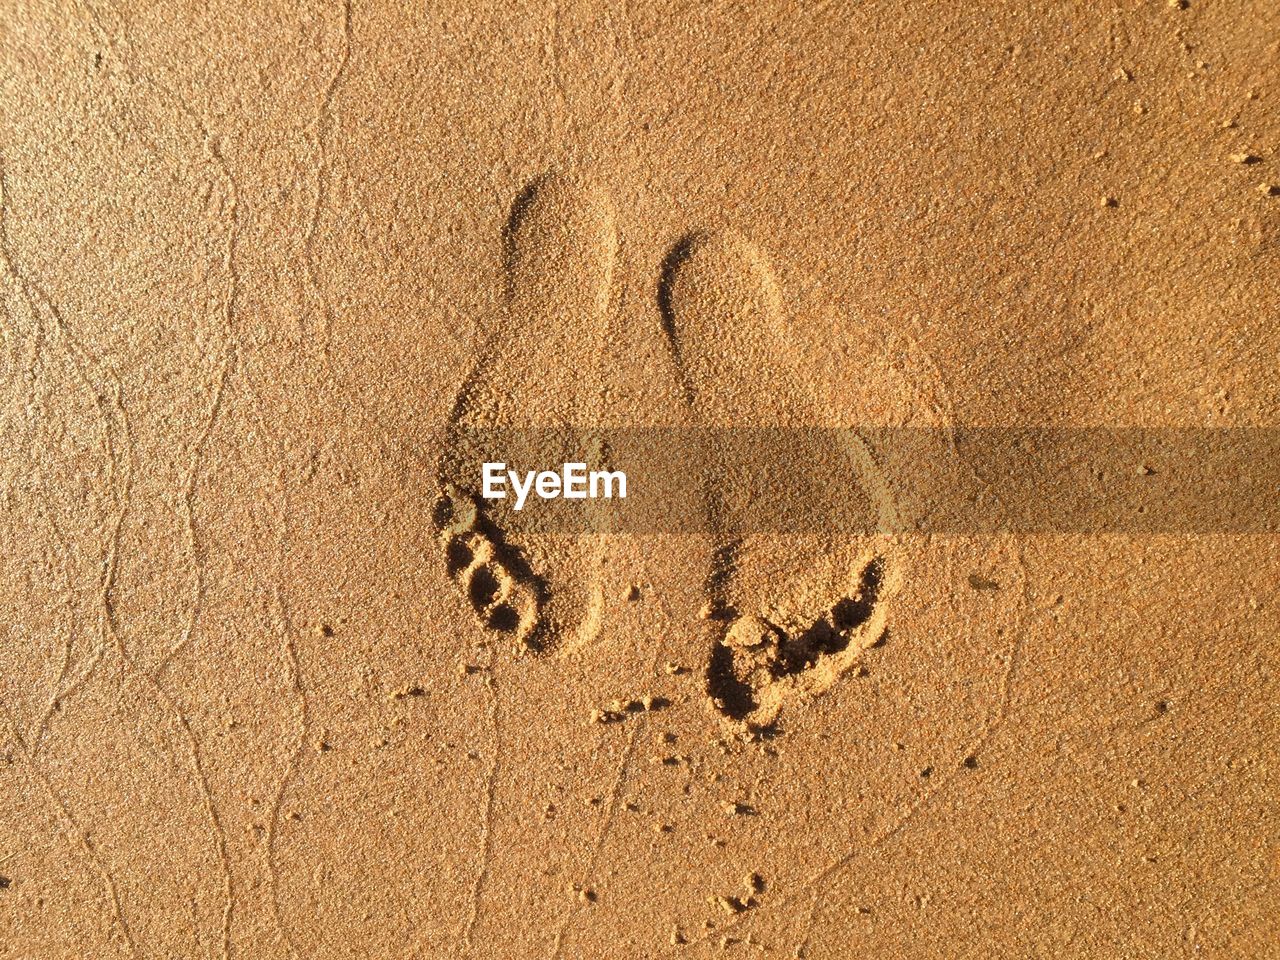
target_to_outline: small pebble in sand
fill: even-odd
[[[1115,196],[1105,195],[1100,199],[1100,205],[1104,208],[1114,208],[1119,206],[1119,200]]]
[[[635,584],[629,585],[624,594],[625,601],[632,602],[638,601],[641,597],[641,588]]]
[[[1280,184],[1267,183],[1263,183],[1259,185],[1258,189],[1264,196],[1273,197],[1280,196]]]
[[[1230,160],[1235,163],[1245,165],[1255,164],[1261,161],[1261,157],[1255,154],[1246,152],[1231,154]]]

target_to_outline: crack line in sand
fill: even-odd
[[[52,685],[50,696],[36,724],[36,733],[39,738],[59,705],[58,695],[70,674],[75,645],[74,580],[70,567],[70,558],[75,554],[75,545],[62,529],[55,513],[49,512],[43,519],[47,522],[68,565],[61,573],[59,578],[66,592],[63,605],[67,610],[62,647],[62,660],[57,677]]]
[[[800,943],[794,951],[794,956],[800,960],[806,957],[812,938],[822,897],[822,892],[815,888],[810,906],[807,912],[806,920],[803,930],[803,936]]]
[[[116,885],[111,873],[101,861],[91,843],[87,832],[78,822],[57,793],[43,768],[23,737],[7,704],[0,704],[3,708],[14,740],[23,754],[29,768],[35,775],[48,801],[54,808],[64,827],[75,839],[91,867],[106,890],[113,922],[120,929],[131,956],[136,960],[140,960],[137,944],[124,914]]]
[[[614,821],[624,791],[628,771],[635,753],[635,748],[646,718],[641,717],[633,724],[619,762],[603,820],[585,871],[586,888],[593,884],[599,859]],[[577,904],[572,904],[565,912],[553,940],[550,960],[558,960],[562,955],[565,937],[577,912]]]
[[[588,864],[584,885],[589,888],[594,886],[599,859],[608,840],[633,762],[639,737],[647,725],[648,716],[641,716],[632,724],[617,771],[604,818]],[[563,951],[566,937],[579,906],[574,903],[567,910],[555,935],[549,960],[559,960]],[[660,637],[654,644],[649,670],[650,678],[657,673],[663,650],[663,642]],[[661,592],[655,592],[654,596],[666,615],[669,622],[675,619],[671,610]],[[647,557],[641,557],[641,565],[648,579],[653,582],[654,576]]]
[[[25,371],[30,378],[32,394],[36,393],[44,364],[40,349],[43,344],[44,322],[29,285],[19,273],[10,252],[7,230],[7,194],[6,166],[0,157],[0,265],[17,289],[18,294],[25,303],[33,324],[30,366]],[[47,702],[37,722],[34,734],[37,752],[45,728],[56,709],[70,670],[75,646],[73,624],[73,618],[69,618],[63,644],[62,662]],[[62,530],[55,514],[51,512],[45,517],[64,555],[69,558],[74,551],[71,542]],[[7,498],[13,492],[10,478],[6,478],[4,489]],[[18,392],[16,376],[10,405],[16,401]],[[71,592],[69,588],[66,605],[71,607]],[[70,589],[69,569],[64,577]],[[13,326],[15,341],[18,337],[16,322]]]
[[[617,7],[622,26],[625,27],[627,40],[625,44],[617,22],[610,16],[610,22],[613,26],[613,55],[610,62],[611,90],[616,142],[621,143],[625,142],[627,90],[632,71],[627,68],[628,63],[635,63],[638,58],[636,48],[629,0],[619,0]]]
[[[194,521],[194,503],[200,465],[203,459],[206,442],[211,435],[220,412],[228,383],[237,366],[238,356],[234,340],[235,314],[241,283],[235,260],[235,249],[241,228],[239,220],[239,188],[218,148],[214,145],[209,147],[210,156],[214,158],[228,189],[228,225],[223,264],[228,276],[228,286],[223,308],[223,324],[227,347],[221,362],[212,399],[201,430],[196,439],[182,483],[182,501],[188,549],[192,562],[192,589],[191,608],[185,628],[177,641],[162,657],[153,670],[153,675],[159,677],[173,658],[189,644],[202,609],[205,590],[203,557]],[[208,132],[195,120],[207,142]]]
[[[315,195],[304,241],[303,263],[306,280],[319,301],[321,314],[321,348],[326,358],[330,352],[333,315],[333,308],[317,279],[315,241],[321,214],[327,196],[332,175],[332,159],[329,155],[328,142],[334,123],[333,111],[337,90],[345,76],[353,47],[352,0],[341,0],[341,45],[335,67],[324,90],[322,100],[309,132],[314,141],[317,157],[315,175]]]
[[[153,690],[157,701],[171,714],[181,728],[222,871],[224,905],[221,922],[221,950],[224,960],[230,957],[230,939],[235,893],[226,832],[216,807],[196,736],[185,713],[158,679],[169,660],[187,644],[194,631],[204,592],[204,581],[192,511],[197,474],[205,440],[211,434],[235,360],[233,334],[235,309],[241,283],[234,253],[240,232],[238,185],[204,121],[182,97],[133,65],[136,55],[125,18],[111,2],[106,3],[116,22],[114,31],[107,29],[95,5],[87,0],[82,4],[105,46],[118,53],[128,84],[144,84],[170,103],[194,126],[200,146],[221,178],[228,195],[226,199],[227,226],[223,259],[228,284],[222,312],[226,346],[207,417],[192,451],[182,491],[185,526],[192,567],[192,606],[184,631],[151,672],[141,669],[126,651],[117,631],[111,597],[114,590],[120,535],[129,506],[133,475],[132,445],[119,376],[114,376],[115,407],[122,420],[128,467],[123,501],[112,540],[111,578],[105,595],[107,626],[124,664]],[[144,140],[144,131],[132,124]],[[151,143],[153,152],[161,152]]]
[[[291,513],[287,485],[281,484],[281,510],[278,518],[276,570],[273,598],[290,681],[297,699],[298,711],[298,728],[296,740],[273,799],[265,844],[265,854],[273,917],[279,933],[292,957],[298,958],[300,954],[290,930],[284,922],[281,908],[279,876],[275,860],[275,847],[286,793],[298,774],[311,722],[311,710],[296,642],[296,633],[283,587],[283,567],[288,545],[288,517]]]
[[[469,952],[473,946],[473,934],[479,920],[484,890],[491,871],[492,852],[492,830],[497,779],[501,758],[501,745],[498,691],[491,657],[486,674],[485,686],[489,693],[489,716],[493,747],[493,754],[485,778],[485,810],[480,841],[479,867],[471,889],[469,913],[462,932],[462,941]]]
[[[111,598],[115,585],[114,573],[106,597],[106,611],[107,629],[116,652],[125,668],[151,691],[160,707],[176,721],[186,745],[197,791],[201,797],[213,836],[214,848],[220,860],[223,871],[225,904],[222,922],[222,951],[224,960],[230,957],[230,925],[233,906],[233,890],[226,833],[215,805],[196,736],[185,713],[156,677],[140,667],[126,649],[120,635]],[[116,407],[122,418],[124,442],[127,453],[123,501],[112,545],[113,560],[118,554],[120,528],[130,509],[133,478],[133,449],[127,414],[120,396],[120,387],[116,384]]]
[[[221,365],[214,393],[201,431],[196,440],[182,485],[181,501],[188,552],[192,559],[191,608],[185,625],[177,641],[165,652],[152,670],[152,675],[158,678],[166,671],[175,656],[189,645],[202,609],[205,593],[203,548],[200,543],[194,519],[194,507],[197,479],[204,454],[204,448],[219,415],[227,385],[236,364],[236,353],[233,345]]]
[[[38,314],[21,280],[9,259],[5,219],[6,200],[3,183],[4,173],[3,158],[0,156],[0,267],[15,287],[21,300],[25,302],[29,316],[26,331],[15,313],[6,308],[3,312],[6,321],[6,365],[8,370],[20,370],[21,374],[12,374],[5,404],[6,420],[11,414],[29,425],[31,420],[26,401],[38,396],[41,373],[45,365],[42,350],[44,345],[43,328]],[[19,458],[7,458],[1,468],[4,472],[0,487],[7,503],[12,504],[13,479],[19,468]],[[23,352],[21,343],[29,340],[29,347]],[[18,355],[24,352],[26,356],[20,364]]]
[[[99,366],[71,335],[53,302],[38,281],[28,278],[20,268],[10,246],[6,227],[9,194],[4,163],[0,161],[0,253],[34,317],[42,343],[45,338],[46,312],[57,333],[63,340],[75,374],[92,396],[99,415],[100,447],[108,463],[107,483],[116,507],[120,506],[120,494],[116,482],[119,466],[113,443],[110,417],[105,410],[106,397],[87,368]],[[109,543],[103,545],[102,572],[96,585],[99,605],[98,642],[81,674],[66,687],[61,686],[67,677],[61,676],[38,725],[33,748],[37,757],[49,722],[59,703],[85,683],[101,660],[106,648],[106,608],[115,566],[115,547],[123,517],[120,513]]]
[[[560,50],[562,9],[559,0],[552,0],[552,11],[551,36],[546,48],[552,81],[561,105],[561,113],[564,119],[565,128],[554,138],[563,143],[567,138],[567,133],[572,131],[575,126],[564,81]],[[554,134],[554,120],[552,130]]]

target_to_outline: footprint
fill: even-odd
[[[603,598],[600,579],[604,545],[600,536],[529,532],[512,524],[507,501],[487,501],[479,495],[486,444],[500,434],[517,447],[537,451],[538,462],[510,463],[513,469],[541,469],[567,462],[585,462],[591,470],[605,467],[602,443],[590,437],[603,405],[602,348],[613,304],[613,276],[618,245],[613,210],[607,198],[581,180],[554,174],[536,180],[515,200],[503,238],[506,288],[497,326],[481,350],[480,359],[458,393],[443,454],[437,472],[441,492],[435,518],[444,565],[486,628],[515,640],[519,650],[537,652],[578,647],[590,642],[598,632]]]
[[[548,591],[545,581],[532,571],[521,555],[507,545],[501,531],[486,518],[475,497],[450,483],[446,485],[438,510],[437,520],[448,573],[463,589],[480,620],[494,630],[513,634],[525,646],[533,646],[540,621],[541,608]]]
[[[727,431],[717,437],[709,476],[721,481],[703,491],[717,543],[707,587],[714,637],[706,673],[706,692],[714,708],[731,721],[756,729],[770,727],[787,706],[825,693],[856,667],[861,654],[885,636],[887,609],[901,574],[890,537],[876,532],[895,527],[894,504],[869,452],[854,432],[832,430],[803,386],[794,361],[800,355],[787,327],[782,295],[766,257],[741,237],[722,232],[681,241],[667,259],[659,291],[664,324],[694,418],[701,427]],[[794,462],[822,464],[821,476],[848,477],[847,488],[836,490],[840,512],[868,534],[812,533],[780,534],[750,523],[751,511],[785,510],[810,498],[829,503],[833,485],[815,475],[812,491],[794,487],[808,479],[793,467]],[[796,451],[779,471],[791,486],[773,496],[732,481],[743,474],[743,458],[760,455],[754,442],[727,428],[783,428],[771,434]]]

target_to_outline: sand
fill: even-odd
[[[1271,485],[1237,497],[1232,482],[1275,461],[1255,454],[1216,472],[1227,519],[1192,526],[1180,512],[1146,528],[1071,512],[1065,487],[1037,493],[1027,477],[1076,467],[1104,502],[1119,485],[1158,513],[1163,483],[1193,466],[1177,446],[1094,460],[1078,434],[1039,448],[1019,473],[963,442],[966,428],[1097,430],[1191,431],[1192,446],[1268,442],[1280,412],[1280,9],[1273,3],[982,4],[276,4],[8,3],[0,18],[0,958],[653,957],[1278,957],[1277,534]],[[499,439],[531,469],[573,460],[629,473],[633,497],[517,512],[478,496],[479,460]]]

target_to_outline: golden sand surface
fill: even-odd
[[[1280,7],[1272,1],[930,4],[859,2],[190,3],[8,1],[0,19],[0,958],[998,958],[1280,957],[1277,540],[1274,532],[930,531],[940,464],[998,501],[1004,484],[953,441],[956,428],[982,426],[1273,428],[1280,413]],[[573,428],[845,428],[819,460],[849,480],[831,493],[867,533],[748,531],[516,532],[475,493],[478,431],[552,427],[546,462],[614,456],[605,441],[583,453]],[[723,482],[702,501],[712,518],[770,503],[736,480],[729,445],[707,466]],[[861,430],[918,429],[919,447],[880,449]]]

